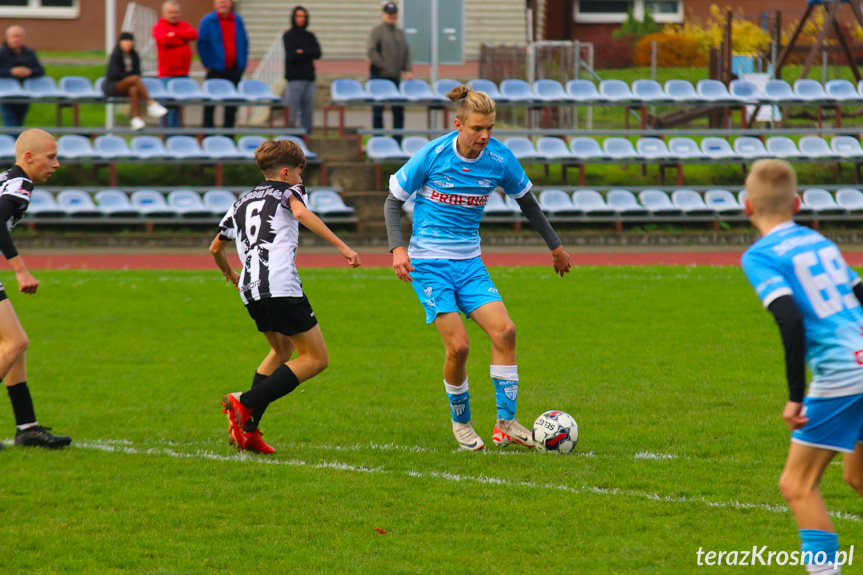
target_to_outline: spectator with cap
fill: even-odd
[[[139,130],[145,128],[145,123],[141,116],[141,100],[148,102],[147,113],[152,117],[159,118],[167,114],[167,109],[151,98],[148,91],[141,78],[140,58],[135,48],[134,35],[129,32],[122,32],[119,37],[118,42],[110,57],[103,86],[103,92],[108,96],[129,96],[131,107],[131,126],[133,130]]]
[[[247,64],[249,44],[243,20],[234,10],[234,2],[230,0],[214,0],[214,11],[204,16],[199,25],[197,47],[202,63],[207,70],[206,79],[220,78],[230,80],[234,85],[238,85],[241,80]],[[224,128],[234,128],[237,106],[225,106]],[[203,128],[214,128],[214,106],[204,106],[203,115]]]
[[[292,27],[284,33],[283,38],[285,53],[285,78],[287,82],[283,101],[291,110],[291,126],[304,128],[309,135],[313,127],[314,98],[316,90],[314,61],[322,56],[321,49],[315,35],[307,30],[309,20],[307,10],[302,6],[295,6],[292,15]]]
[[[404,31],[396,26],[398,8],[394,2],[386,2],[382,8],[382,23],[373,28],[369,37],[367,45],[367,51],[370,62],[370,79],[387,79],[398,85],[403,77],[408,80],[412,79],[410,52]],[[400,130],[404,128],[404,106],[392,106],[393,120],[393,129]],[[377,130],[383,130],[383,106],[373,106],[373,128]],[[401,136],[396,136],[397,141],[401,142]]]
[[[15,78],[22,82],[27,78],[37,78],[44,75],[44,69],[38,59],[35,51],[25,46],[26,35],[24,27],[17,25],[13,25],[6,29],[4,45],[0,48],[0,77],[8,77]],[[29,104],[23,103],[2,103],[0,107],[0,116],[3,126],[8,127],[23,126],[29,109]]]
[[[152,35],[157,46],[158,66],[158,76],[167,85],[169,79],[181,77],[188,77],[192,58],[190,43],[198,38],[198,31],[187,22],[180,20],[181,8],[178,0],[166,0],[162,5],[160,20],[152,27]],[[165,120],[165,126],[174,128],[179,126],[179,111],[177,107],[170,107]]]

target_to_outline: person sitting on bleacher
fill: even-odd
[[[129,32],[124,32],[120,34],[118,43],[111,55],[108,65],[103,90],[107,96],[129,96],[131,108],[131,129],[138,130],[145,128],[145,123],[140,114],[140,103],[142,99],[148,102],[147,112],[151,117],[158,118],[164,116],[168,110],[150,97],[146,87],[143,83],[140,76],[140,58],[134,46],[134,36]]]
[[[35,51],[25,46],[25,31],[23,27],[15,25],[6,29],[4,45],[0,49],[0,77],[13,77],[21,81],[27,78],[37,78],[44,75],[44,69],[38,59]],[[13,103],[0,104],[0,114],[3,126],[9,127],[23,126],[29,109],[29,104]]]

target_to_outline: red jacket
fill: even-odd
[[[161,18],[153,27],[152,33],[157,46],[158,56],[158,77],[188,76],[192,55],[189,42],[197,39],[198,34],[196,29],[186,22],[180,21],[175,24],[169,23],[165,18]]]

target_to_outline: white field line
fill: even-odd
[[[370,467],[339,462],[309,463],[299,459],[282,460],[243,453],[232,455],[222,455],[204,450],[198,450],[191,452],[183,452],[163,447],[149,448],[138,448],[124,440],[110,440],[106,441],[76,441],[75,447],[85,449],[139,455],[160,455],[183,459],[193,459],[308,468],[379,474],[403,475],[415,478],[431,478],[440,479],[450,482],[461,482],[519,488],[547,490],[576,494],[585,494],[613,495],[666,503],[697,504],[714,508],[737,509],[751,509],[779,513],[786,513],[790,510],[786,506],[733,501],[711,501],[704,497],[669,496],[646,492],[593,486],[575,487],[548,483],[516,481],[485,475],[473,476],[442,472],[407,470],[403,471],[389,470],[382,467]],[[859,516],[850,513],[833,511],[830,515],[837,518],[855,522],[863,521]]]

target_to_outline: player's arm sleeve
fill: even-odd
[[[404,247],[405,244],[401,228],[401,209],[405,202],[396,198],[391,192],[386,199],[384,207],[384,212],[386,224],[389,248],[390,252],[399,247]]]
[[[219,241],[228,242],[236,239],[236,223],[234,217],[234,208],[232,206],[219,224]]]
[[[427,183],[428,177],[428,171],[430,160],[428,152],[429,148],[427,147],[422,149],[413,156],[394,174],[390,177],[389,184],[389,191],[394,197],[402,202],[406,202],[410,197],[414,193]]]
[[[802,313],[792,297],[788,295],[784,295],[773,300],[768,307],[768,311],[772,314],[779,328],[785,353],[785,364],[789,395],[789,400],[795,402],[802,402],[805,394],[805,339]]]
[[[543,212],[533,194],[528,193],[515,200],[530,223],[538,232],[544,240],[551,251],[562,245],[561,241],[553,229],[549,221]]]
[[[17,210],[18,204],[15,200],[6,196],[0,197],[0,250],[7,260],[19,256],[14,244],[10,232],[5,224],[11,219]]]

